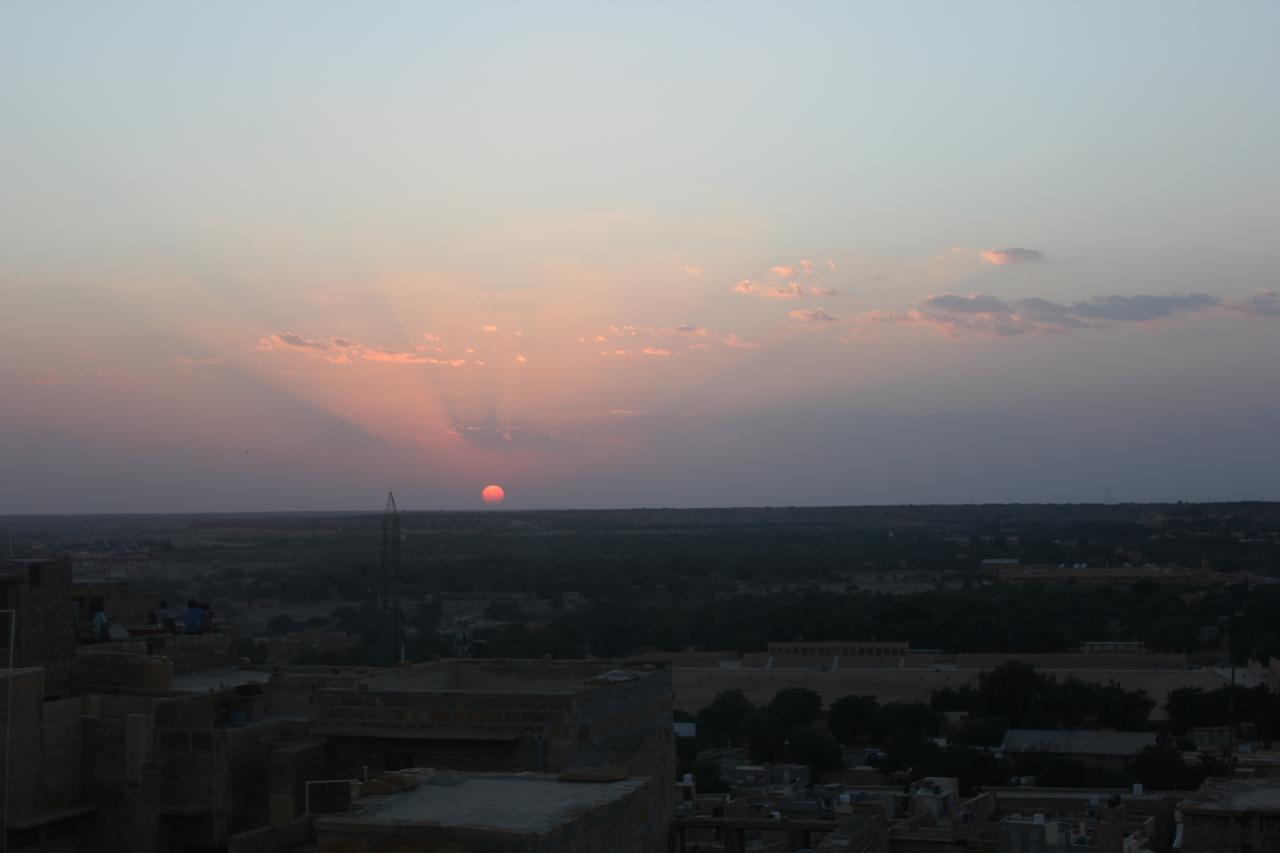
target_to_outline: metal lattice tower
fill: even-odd
[[[391,664],[404,659],[404,654],[401,600],[402,591],[400,574],[401,564],[401,544],[399,515],[393,493],[389,492],[382,522],[381,579],[379,594],[382,610],[382,640],[384,661]]]

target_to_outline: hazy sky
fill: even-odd
[[[5,3],[0,16],[0,512],[380,508],[388,486],[409,509],[474,507],[487,482],[505,485],[510,508],[1009,501],[1280,499],[1280,100],[1279,3],[1154,2],[1010,3]]]

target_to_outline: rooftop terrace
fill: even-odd
[[[378,827],[393,828],[413,827],[499,830],[542,835],[571,823],[583,814],[599,807],[622,802],[645,785],[649,780],[640,778],[611,782],[579,782],[559,781],[555,775],[531,773],[501,774],[480,773],[460,774],[427,772],[416,788],[383,797],[362,809],[350,814],[323,818],[318,829],[343,830]]]

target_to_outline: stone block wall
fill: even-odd
[[[1182,846],[1183,853],[1257,853],[1280,850],[1280,811],[1271,809],[1270,813],[1234,813],[1227,811],[1218,813],[1201,814],[1188,811],[1184,816]]]
[[[226,667],[235,665],[238,659],[235,654],[238,637],[234,632],[221,631],[204,634],[182,635],[160,635],[148,639],[149,654],[166,656],[173,661],[174,671],[179,674]]]
[[[675,810],[675,778],[676,762],[673,723],[673,694],[670,670],[663,669],[645,673],[636,680],[602,685],[573,696],[573,708],[579,733],[575,763],[605,763],[617,765],[633,776],[648,776],[661,783],[655,788],[651,827],[664,835]]]
[[[70,689],[71,662],[75,645],[75,633],[70,562],[65,559],[0,561],[0,570],[14,578],[5,584],[5,600],[0,606],[13,608],[17,613],[14,656],[16,666],[38,666],[45,669],[44,687],[47,697],[66,695]],[[7,649],[9,626],[6,619],[0,619],[1,644]]]
[[[43,758],[42,754],[44,678],[44,670],[33,668],[14,672],[10,678],[0,679],[0,734],[8,727],[10,733],[7,745],[0,738],[0,765],[9,767],[8,815],[13,821],[33,817],[43,809]]]

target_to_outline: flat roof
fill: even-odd
[[[1086,800],[1096,798],[1102,801],[1116,795],[1123,800],[1158,800],[1167,799],[1173,796],[1186,796],[1185,792],[1144,790],[1141,794],[1134,793],[1130,788],[1073,788],[1026,786],[1013,787],[1007,786],[981,786],[980,791],[995,794],[998,800],[1013,799],[1075,799]]]
[[[595,807],[620,802],[637,791],[649,781],[648,777],[611,782],[562,782],[553,774],[441,773],[426,776],[418,787],[383,797],[365,808],[347,815],[327,816],[318,820],[317,830],[342,832],[413,827],[495,830],[543,835],[569,823]]]
[[[224,667],[177,674],[173,677],[172,689],[177,691],[200,692],[213,691],[248,684],[267,684],[270,678],[269,672],[231,667]]]
[[[1273,814],[1280,812],[1280,780],[1265,779],[1242,780],[1210,779],[1193,795],[1181,803],[1179,807],[1185,811],[1200,812],[1263,812]]]

